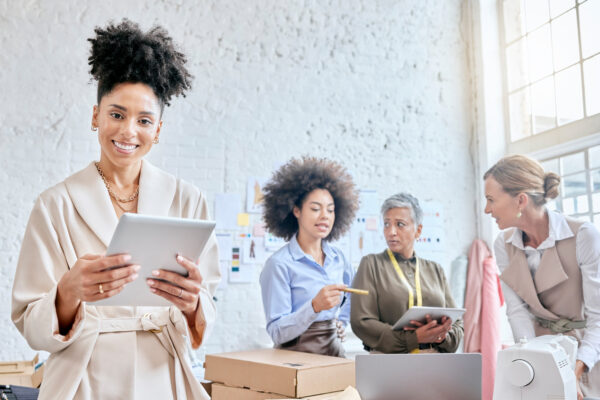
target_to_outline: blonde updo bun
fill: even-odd
[[[512,196],[516,196],[522,193],[527,194],[536,207],[541,207],[546,203],[547,199],[555,199],[559,194],[560,177],[556,174],[552,172],[546,173],[540,163],[529,157],[522,155],[510,155],[501,159],[484,174],[484,180],[492,177],[502,186],[503,190]]]
[[[544,177],[544,191],[546,199],[553,199],[559,196],[559,189],[561,178],[557,174],[552,172],[547,172]]]

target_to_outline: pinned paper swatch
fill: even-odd
[[[375,217],[369,217],[367,218],[366,219],[366,230],[375,231],[377,230],[377,218]]]
[[[241,200],[238,194],[231,193],[215,194],[215,211],[216,229],[237,229],[236,220],[236,216],[241,210],[240,204]]]
[[[265,225],[261,223],[256,223],[258,224],[254,224],[253,229],[253,235],[257,237],[264,237],[265,235]]]
[[[249,226],[249,214],[245,213],[238,213],[237,216],[237,225],[240,226]]]
[[[232,259],[232,235],[229,233],[216,233],[216,237],[218,245],[219,255],[219,261],[227,261]]]

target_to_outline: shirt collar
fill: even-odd
[[[401,254],[393,252],[393,253],[395,257],[398,262],[406,262],[415,263],[416,261],[416,252],[413,251],[413,255],[409,258],[406,258],[401,255]]]
[[[289,246],[290,252],[293,258],[297,261],[303,258],[312,259],[312,257],[310,257],[304,252],[300,246],[297,241],[297,233],[289,240]],[[329,260],[332,260],[338,256],[333,250],[333,249],[327,241],[323,240],[322,243],[322,249],[325,254],[325,260],[326,264]]]
[[[538,249],[543,249],[553,247],[556,241],[566,239],[574,236],[574,234],[569,227],[564,215],[554,211],[546,210],[549,220],[549,236],[538,247]],[[523,232],[519,229],[515,229],[506,241],[519,249],[524,250],[525,247],[523,243],[522,236]]]

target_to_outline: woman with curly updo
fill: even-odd
[[[173,96],[182,95],[190,88],[191,76],[185,67],[186,59],[175,47],[167,32],[159,26],[143,33],[137,24],[125,20],[119,24],[95,29],[89,61],[93,78],[98,81],[97,104],[92,108],[91,131],[97,132],[101,158],[40,195],[32,211],[23,241],[13,288],[12,319],[33,349],[50,352],[40,392],[41,399],[209,399],[208,395],[194,377],[187,357],[185,336],[189,336],[193,348],[200,346],[216,316],[212,295],[220,278],[216,242],[213,236],[199,261],[177,256],[177,262],[189,272],[186,277],[161,269],[152,272],[153,278],[145,280],[150,291],[173,304],[169,307],[133,307],[95,306],[88,303],[114,296],[138,276],[140,266],[131,264],[129,254],[106,256],[105,251],[120,217],[124,212],[198,219],[208,219],[206,200],[197,188],[151,165],[144,157],[159,142],[164,108]]]
[[[272,179],[264,188],[264,221],[269,232],[290,242],[268,258],[260,277],[263,304],[267,321],[267,330],[277,348],[344,357],[344,350],[341,342],[345,336],[344,331],[349,319],[350,299],[343,300],[342,290],[352,282],[354,271],[341,251],[327,243],[342,236],[350,227],[358,206],[358,195],[351,177],[340,164],[324,159],[304,158],[293,159],[276,171]]]
[[[508,318],[515,341],[542,335],[566,334],[576,338],[579,343],[575,367],[577,381],[578,399],[600,396],[600,290],[600,234],[593,224],[573,219],[546,208],[547,199],[554,199],[559,195],[560,177],[552,172],[546,172],[537,161],[522,155],[511,155],[500,160],[484,174],[486,203],[485,211],[495,219],[499,228],[504,230],[497,238],[494,245],[498,266],[501,272],[502,288],[506,301]]]

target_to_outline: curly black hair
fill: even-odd
[[[166,30],[159,26],[155,26],[147,32],[142,32],[138,24],[124,18],[118,25],[111,23],[105,28],[96,27],[94,31],[96,36],[87,40],[91,43],[91,54],[88,59],[91,68],[90,72],[94,79],[98,81],[98,89],[97,100],[99,105],[103,96],[108,93],[117,85],[124,82],[143,83],[152,88],[159,101],[162,111],[165,105],[169,106],[172,95],[185,95],[185,91],[191,88],[191,82],[192,76],[185,67],[186,59],[185,55],[176,50],[174,43]]]
[[[344,167],[333,161],[311,157],[304,157],[300,159],[292,159],[275,172],[272,178],[263,188],[263,218],[268,231],[275,236],[290,240],[299,228],[297,219],[293,213],[294,206],[301,208],[304,201],[308,194],[317,189],[325,189],[330,193],[334,201],[335,209],[335,219],[333,228],[325,240],[335,240],[342,236],[351,226],[358,207],[358,192],[351,177]]]

